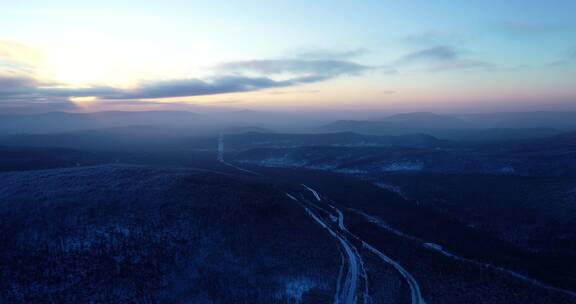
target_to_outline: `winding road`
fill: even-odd
[[[362,246],[378,257],[382,261],[390,265],[399,272],[406,281],[410,288],[411,292],[411,304],[425,304],[425,301],[422,295],[420,287],[415,278],[403,267],[398,263],[374,247],[350,232],[348,230],[345,225],[345,220],[342,211],[330,204],[326,205],[336,212],[338,227],[341,233],[343,233],[342,237],[347,235],[361,242]],[[318,191],[304,184],[302,186],[312,193],[318,202],[322,202],[323,201]],[[353,302],[345,302],[348,303],[355,303]],[[358,250],[354,248],[356,252]],[[362,260],[360,257],[360,263]]]
[[[362,299],[363,303],[369,303],[369,298],[367,280],[367,276],[362,258],[355,246],[350,243],[342,233],[342,232],[332,228],[329,223],[324,221],[320,216],[309,208],[306,203],[299,200],[292,195],[285,194],[291,199],[301,204],[309,216],[318,224],[329,232],[331,236],[335,238],[339,243],[342,250],[345,254],[346,258],[341,266],[338,278],[335,298],[334,303],[339,304],[358,303],[358,291],[361,279],[363,279],[364,291],[360,296]],[[342,276],[343,269],[346,271],[346,275]],[[313,206],[319,208],[318,206]]]
[[[360,249],[366,249],[366,253],[372,253],[384,263],[393,267],[405,280],[410,287],[411,295],[411,304],[425,304],[419,285],[415,278],[397,262],[346,229],[344,213],[332,204],[326,202],[318,191],[302,183],[303,188],[312,194],[314,199],[310,199],[303,193],[299,193],[298,198],[293,194],[285,193],[287,197],[302,206],[309,217],[328,232],[339,244],[341,251],[341,264],[336,283],[336,293],[334,297],[334,304],[355,304],[360,303],[367,304],[371,303],[369,288],[369,279]],[[218,151],[217,160],[224,165],[254,175],[263,176],[260,173],[245,169],[225,161],[224,156],[224,138],[221,132],[218,141]]]

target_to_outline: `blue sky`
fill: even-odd
[[[346,109],[350,108],[405,109],[434,108],[443,109],[490,108],[498,105],[542,109],[560,105],[571,106],[576,100],[576,1],[527,0],[487,1],[422,0],[402,1],[130,1],[54,1],[12,1],[3,3],[0,21],[0,108],[17,107],[94,110],[131,105],[135,108],[164,107],[173,104],[195,104],[260,109]]]

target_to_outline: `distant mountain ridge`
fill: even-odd
[[[415,112],[398,114],[375,120],[339,120],[320,127],[323,132],[354,132],[373,135],[398,135],[412,133],[426,133],[443,139],[468,140],[466,141],[483,140],[517,139],[552,136],[564,131],[576,130],[576,112],[516,112],[498,113],[442,115],[428,112]]]
[[[108,128],[139,125],[153,125],[157,124],[170,125],[188,125],[194,123],[202,116],[194,112],[180,111],[106,111],[104,112],[82,113],[56,112],[51,112],[38,114],[16,115],[8,115],[0,116],[0,132],[37,133],[62,132],[75,130]]]
[[[448,143],[426,134],[410,134],[399,136],[381,136],[365,135],[352,132],[323,133],[315,134],[293,134],[249,132],[248,133],[226,136],[226,144],[233,149],[260,148],[266,147],[271,148],[302,147],[303,146],[342,146],[373,147],[395,146],[406,147],[433,148],[447,145]]]

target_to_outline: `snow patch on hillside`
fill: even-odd
[[[335,172],[346,174],[355,175],[359,174],[360,175],[369,173],[368,172],[368,171],[363,169],[347,168],[343,168],[335,170]]]
[[[424,166],[423,162],[418,161],[402,160],[400,161],[396,161],[390,162],[381,167],[382,171],[390,172],[399,171],[419,171],[423,170]]]
[[[288,155],[284,155],[280,157],[272,157],[261,160],[254,160],[256,161],[248,160],[240,160],[236,162],[244,164],[256,164],[264,166],[275,167],[304,167],[307,163],[303,161],[296,161],[288,157]]]
[[[400,186],[389,184],[382,182],[376,182],[373,184],[380,188],[393,192],[397,194],[401,197],[406,200],[409,200],[403,192]]]
[[[502,167],[500,170],[501,173],[506,174],[512,174],[516,172],[515,168],[514,167],[510,165],[505,165],[507,166]]]
[[[279,294],[277,296],[278,298],[287,300],[287,303],[292,303],[299,304],[303,302],[303,296],[311,290],[316,287],[315,283],[309,279],[305,278],[300,278],[296,279],[293,279],[285,282],[284,290]]]

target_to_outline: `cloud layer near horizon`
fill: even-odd
[[[279,59],[273,60],[254,60],[229,62],[221,64],[213,68],[214,76],[203,79],[195,78],[140,82],[135,88],[125,89],[106,86],[94,86],[82,88],[71,88],[56,84],[47,84],[37,80],[32,73],[22,74],[16,74],[12,73],[0,74],[0,100],[65,98],[93,96],[102,99],[145,99],[179,97],[196,96],[256,91],[272,88],[290,87],[303,84],[319,82],[345,75],[358,75],[375,68],[343,60]]]

